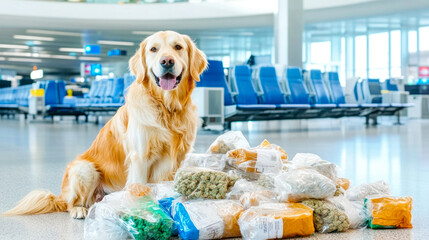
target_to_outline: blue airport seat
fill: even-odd
[[[234,83],[238,92],[238,96],[235,96],[235,100],[238,109],[249,110],[266,110],[275,109],[277,105],[271,104],[259,104],[258,99],[258,95],[254,87],[252,82],[250,68],[246,65],[238,65],[233,68],[233,75]]]
[[[204,71],[200,77],[200,82],[197,82],[196,85],[198,87],[220,87],[224,88],[224,104],[225,106],[234,105],[234,101],[232,97],[231,92],[225,78],[224,70],[222,61],[208,60],[208,67],[206,71]]]
[[[257,78],[260,85],[263,91],[263,103],[268,104],[276,104],[277,108],[284,109],[291,109],[300,108],[298,109],[306,108],[310,108],[310,105],[300,104],[288,104],[285,98],[285,95],[282,90],[277,77],[276,71],[274,66],[263,66],[258,68],[257,73]]]
[[[67,91],[65,87],[65,82],[62,80],[57,80],[56,83],[57,83],[58,95],[58,100],[59,104],[64,104],[64,99],[67,95]]]
[[[289,103],[294,105],[301,106],[306,106],[310,107],[310,100],[309,93],[304,83],[301,71],[301,69],[296,67],[289,67],[286,71],[286,77],[288,88],[289,88],[290,94],[288,98]]]
[[[40,86],[44,86],[45,94],[45,105],[52,105],[59,104],[58,94],[58,90],[56,82],[52,80],[48,80]]]
[[[334,103],[338,105],[336,106],[349,108],[354,107],[359,107],[359,105],[357,104],[350,104],[346,103],[344,94],[343,89],[340,83],[338,73],[336,72],[328,72],[327,74],[326,72],[327,78],[328,88],[330,89],[331,95],[333,102]]]
[[[384,90],[393,91],[399,91],[399,90],[398,86],[396,82],[394,84],[393,81],[390,79],[386,79],[383,84],[383,88]]]
[[[381,85],[379,79],[362,79],[364,80],[360,82],[361,88],[360,86],[362,97],[363,102],[361,105],[364,107],[388,107],[391,105],[389,104],[382,104]]]
[[[104,92],[101,98],[100,103],[111,103],[112,101],[112,94],[111,96],[113,89],[113,79],[107,79],[105,83],[106,85]]]
[[[120,77],[122,78],[117,78],[114,80],[113,87],[111,95],[112,101],[112,103],[120,103],[120,99],[123,97],[124,85],[124,78]]]
[[[328,95],[328,90],[325,85],[322,78],[322,74],[320,70],[310,70],[310,77],[309,79],[312,86],[314,90],[316,100],[314,106],[318,108],[333,108],[337,106],[331,102],[329,94]]]

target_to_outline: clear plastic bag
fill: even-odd
[[[335,197],[328,199],[328,201],[335,205],[338,208],[343,211],[348,217],[350,224],[349,228],[352,229],[359,229],[366,228],[367,226],[367,220],[369,216],[368,212],[364,207],[363,203],[358,201],[352,201],[348,200],[345,196],[337,196],[339,197]]]
[[[413,228],[411,221],[412,215],[411,213],[412,209],[412,197],[372,197],[365,199],[365,206],[368,210],[370,214],[369,225],[372,229],[387,228]]]
[[[175,183],[174,187],[177,192],[191,199],[205,198],[206,199],[226,199],[226,194],[229,190],[235,183],[236,179],[232,178],[226,173],[205,168],[193,167],[183,167],[178,170],[175,177]]]
[[[279,146],[275,144],[271,144],[268,140],[265,139],[261,144],[256,147],[257,148],[269,149],[273,149],[279,152],[280,154],[281,160],[285,163],[287,163],[288,156],[285,150]]]
[[[178,202],[174,204],[175,211],[174,212],[174,219],[177,223],[180,237],[185,240],[204,239],[216,239],[234,237],[240,237],[241,235],[238,223],[239,217],[244,210],[242,206],[237,201],[227,200],[195,200],[197,201]]]
[[[322,233],[338,232],[342,232],[348,230],[350,223],[348,217],[345,212],[336,207],[335,205],[325,200],[310,199],[302,201],[302,203],[309,207],[313,209],[313,220],[316,231]]]
[[[226,162],[226,158],[224,154],[203,154],[189,153],[191,154],[187,154],[185,159],[180,166],[185,167],[192,166],[197,167],[201,167],[208,168],[213,170],[222,171],[225,169]]]
[[[241,131],[230,131],[218,137],[211,145],[207,151],[207,153],[216,154],[225,154],[229,151],[234,149],[243,148],[250,148],[250,146],[247,140],[244,136]]]
[[[313,211],[308,207],[299,203],[271,203],[269,204],[264,204],[256,207],[252,207],[245,211],[240,217],[238,221],[243,239],[250,240],[276,239],[280,239],[298,236],[307,236],[313,234],[315,230],[313,223]]]
[[[123,202],[125,191],[121,191],[119,192],[115,192],[105,196],[101,202],[97,202],[89,209],[87,217],[85,218],[84,227],[84,239],[98,240],[111,239],[133,239],[133,238],[130,232],[129,233],[126,226],[121,220],[120,214],[123,207]]]
[[[268,148],[261,148],[247,149],[242,148],[238,149],[232,150],[227,153],[228,163],[232,166],[244,172],[249,173],[279,173],[282,169],[283,165],[283,161],[281,157],[281,153],[277,150]]]
[[[335,164],[325,160],[321,159],[318,155],[310,153],[297,153],[292,160],[293,167],[298,168],[311,168],[315,170],[321,174],[329,178],[334,181],[336,181],[338,177],[337,176],[337,167]]]
[[[166,198],[176,198],[180,196],[180,194],[174,190],[174,181],[164,181],[159,183],[153,184],[148,184],[148,185],[151,189],[151,193],[154,198],[154,199],[158,200]]]
[[[132,184],[126,190],[113,193],[108,195],[100,202],[94,204],[89,210],[87,218],[85,219],[84,232],[85,239],[154,239],[158,240],[165,239],[169,239],[173,233],[174,221],[152,198],[150,194],[150,188],[146,186],[138,184]]]
[[[322,175],[316,171],[312,169],[295,169],[290,171],[282,173],[278,175],[274,178],[275,192],[279,194],[279,200],[282,201],[298,202],[302,200],[313,198],[314,199],[325,199],[334,196],[336,189],[334,182],[330,179]]]
[[[376,181],[378,182],[369,183],[365,183],[355,187],[353,187],[347,190],[345,195],[349,200],[354,201],[359,201],[363,202],[365,198],[367,198],[371,196],[383,196],[390,195],[390,189],[387,183],[383,181]]]
[[[263,203],[277,202],[277,198],[276,194],[272,191],[254,183],[243,179],[239,179],[227,194],[227,199],[239,200],[245,209],[247,209],[253,206],[257,206]]]

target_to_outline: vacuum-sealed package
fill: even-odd
[[[368,210],[370,214],[369,225],[372,229],[385,228],[411,228],[413,227],[411,222],[412,214],[411,215],[412,207],[412,197],[375,197],[365,199],[365,206]]]
[[[283,162],[281,156],[281,152],[274,149],[264,148],[259,148],[249,149],[241,148],[239,149],[232,150],[227,153],[228,160],[230,165],[247,173],[278,173],[282,170]]]
[[[307,199],[325,199],[334,196],[336,189],[334,182],[330,179],[322,175],[316,171],[312,169],[296,169],[290,171],[279,174],[274,179],[275,192],[279,194],[279,200],[282,201],[298,202]]]
[[[318,155],[310,153],[297,153],[292,160],[293,167],[298,168],[311,168],[315,170],[321,174],[329,178],[334,181],[338,180],[337,179],[337,167],[335,164],[325,160],[321,159]]]
[[[349,200],[354,201],[359,201],[363,202],[365,198],[372,196],[386,196],[390,195],[390,189],[387,183],[383,181],[376,181],[378,182],[369,183],[365,183],[355,187],[353,187],[347,190],[345,195]]]
[[[193,167],[183,167],[178,170],[175,177],[175,183],[174,187],[177,192],[191,199],[203,198],[208,199],[225,199],[228,191],[235,183],[236,179],[223,172],[213,170],[205,168]]]
[[[227,194],[227,199],[239,200],[243,207],[247,209],[253,206],[257,206],[263,203],[268,203],[277,202],[277,196],[274,192],[255,183],[248,181],[244,179],[239,179]]]
[[[223,154],[203,154],[189,153],[191,154],[187,154],[185,160],[182,162],[181,167],[189,167],[187,166],[202,167],[212,169],[212,170],[223,171],[225,167],[226,163],[226,156]]]
[[[342,232],[348,230],[350,223],[347,215],[343,211],[339,209],[333,204],[325,200],[310,199],[302,201],[302,203],[309,207],[313,209],[313,220],[315,228],[317,232],[325,233],[336,232]]]
[[[239,216],[245,210],[237,201],[229,200],[194,200],[196,201],[179,202],[175,203],[174,206],[173,216],[178,226],[180,238],[185,240],[208,239],[216,239],[234,237],[240,237],[241,235],[238,223]]]
[[[243,148],[250,148],[250,146],[247,140],[244,136],[241,131],[230,131],[220,136],[212,143],[207,151],[207,153],[216,154],[225,154],[229,151],[234,149]]]
[[[94,204],[89,210],[87,218],[85,220],[85,228],[84,235],[85,239],[151,239],[155,240],[168,239],[173,235],[174,221],[153,199],[150,193],[150,188],[144,185],[138,184],[132,184],[126,190],[110,194],[104,197],[102,201]]]
[[[334,204],[337,208],[341,210],[346,214],[348,218],[350,223],[349,228],[352,229],[359,229],[366,228],[367,226],[367,220],[369,216],[367,209],[364,206],[363,202],[357,201],[352,201],[348,200],[345,196],[338,196],[331,198],[327,199],[330,203]]]
[[[313,234],[315,230],[313,224],[313,212],[311,208],[299,203],[270,203],[268,204],[263,204],[259,206],[250,208],[241,215],[238,221],[243,239],[250,240],[277,239],[299,236],[307,236]]]

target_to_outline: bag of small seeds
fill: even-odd
[[[347,215],[333,204],[325,200],[309,199],[301,202],[305,205],[313,209],[313,218],[314,226],[317,232],[325,233],[336,232],[342,232],[348,230],[350,223]]]
[[[175,177],[175,183],[174,187],[177,192],[185,196],[189,199],[196,199],[200,198],[209,199],[226,199],[226,194],[229,190],[235,183],[236,179],[223,172],[217,171],[212,170],[207,168],[193,167],[183,167],[178,170]]]

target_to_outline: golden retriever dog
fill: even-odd
[[[195,86],[195,81],[199,81],[199,75],[205,70],[207,63],[204,53],[199,50],[188,36],[169,31],[155,33],[144,40],[141,44],[139,49],[129,62],[130,69],[137,78],[129,88],[126,98],[126,102],[100,131],[90,148],[84,153],[68,164],[63,178],[61,195],[57,196],[47,191],[33,191],[23,198],[16,207],[4,213],[4,215],[21,215],[68,211],[73,218],[85,218],[89,207],[95,203],[103,194],[120,190],[133,183],[154,183],[164,180],[171,180],[177,168],[193,146],[199,121],[195,106],[191,99],[191,94]]]

